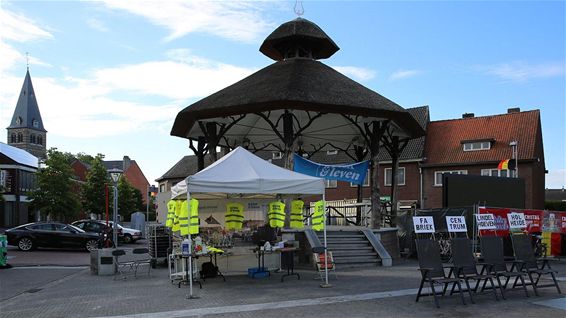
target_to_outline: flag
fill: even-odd
[[[498,170],[515,170],[516,166],[516,160],[514,159],[507,159],[500,161],[498,165]]]

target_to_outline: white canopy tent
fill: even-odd
[[[289,196],[308,195],[322,195],[324,201],[325,187],[324,179],[306,175],[285,169],[272,164],[241,147],[240,146],[206,168],[178,183],[171,190],[173,199],[185,198],[189,201],[191,197],[199,199],[238,198],[258,198],[275,197],[279,195]],[[190,297],[192,297],[192,268],[189,268],[190,280]],[[326,225],[324,231],[324,245],[326,250]],[[328,275],[326,275],[326,284],[328,284]]]

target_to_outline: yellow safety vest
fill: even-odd
[[[278,227],[280,228],[284,227],[285,217],[285,204],[279,201],[274,201],[269,204],[268,214],[269,224],[272,228],[276,228]]]
[[[168,213],[167,214],[166,225],[167,227],[172,228],[175,214],[176,204],[175,200],[169,200],[167,204]]]
[[[304,227],[303,218],[303,212],[304,202],[301,200],[292,200],[291,205],[290,226],[290,227],[296,229],[301,229]]]
[[[198,200],[194,199],[190,199],[190,210],[189,207],[189,203],[184,199],[181,205],[181,212],[179,216],[180,229],[180,233],[182,236],[190,234],[198,234],[199,230],[198,209]]]
[[[176,204],[174,216],[173,220],[173,224],[172,231],[179,231],[180,229],[179,216],[181,212],[181,208],[182,202],[179,200],[175,200],[175,204]]]
[[[190,199],[190,211],[189,234],[193,235],[199,233],[199,225],[198,210],[199,204],[198,200],[194,199]]]
[[[314,212],[312,216],[312,229],[316,231],[320,231],[324,229],[325,217],[324,218],[325,212],[325,202],[322,200],[315,202],[314,208]]]
[[[244,206],[239,203],[227,203],[226,206],[225,222],[225,226],[227,230],[239,230],[242,228],[244,217]]]

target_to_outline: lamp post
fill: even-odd
[[[111,169],[109,169],[108,172],[112,181],[114,185],[114,202],[113,225],[113,241],[116,247],[118,247],[117,223],[118,219],[117,214],[118,216],[118,191],[117,186],[119,179],[123,172],[122,170],[115,168]]]
[[[518,178],[518,144],[517,140],[514,140],[509,143],[509,146],[513,147],[512,148],[512,159],[514,159],[515,163],[515,177]]]

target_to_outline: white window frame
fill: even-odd
[[[337,180],[335,180],[325,179],[325,188],[336,188],[338,187]]]
[[[460,174],[467,175],[469,171],[465,170],[450,170],[448,171],[435,171],[434,174],[434,186],[442,186],[442,178],[439,180],[441,180],[440,183],[437,183],[437,175],[441,175],[446,173],[455,174]]]
[[[272,152],[272,159],[282,159],[283,154],[281,153],[283,152]]]
[[[492,169],[482,169],[481,171],[481,175],[484,176],[504,177],[508,178],[516,176],[515,175],[515,170],[506,170],[508,169],[499,170],[496,168]]]
[[[369,168],[366,174],[366,178],[365,176],[362,186],[363,187],[369,187],[370,185],[370,171]],[[354,183],[350,183],[350,187],[354,187],[353,188],[358,186],[358,184]]]
[[[388,171],[392,178],[392,168],[384,168],[384,186],[392,186],[392,179],[391,177],[389,181],[387,177]],[[398,183],[397,185],[401,186],[405,185],[405,181],[406,177],[405,175],[406,171],[405,167],[399,167],[398,172],[397,171],[398,175],[399,176],[401,169],[403,172],[403,179],[398,179]]]
[[[338,154],[338,150],[334,149],[335,150],[327,150],[326,154],[329,155],[336,155]]]
[[[490,150],[491,148],[491,142],[489,141],[470,141],[472,142],[467,142],[463,143],[463,150],[466,151],[473,151]]]

